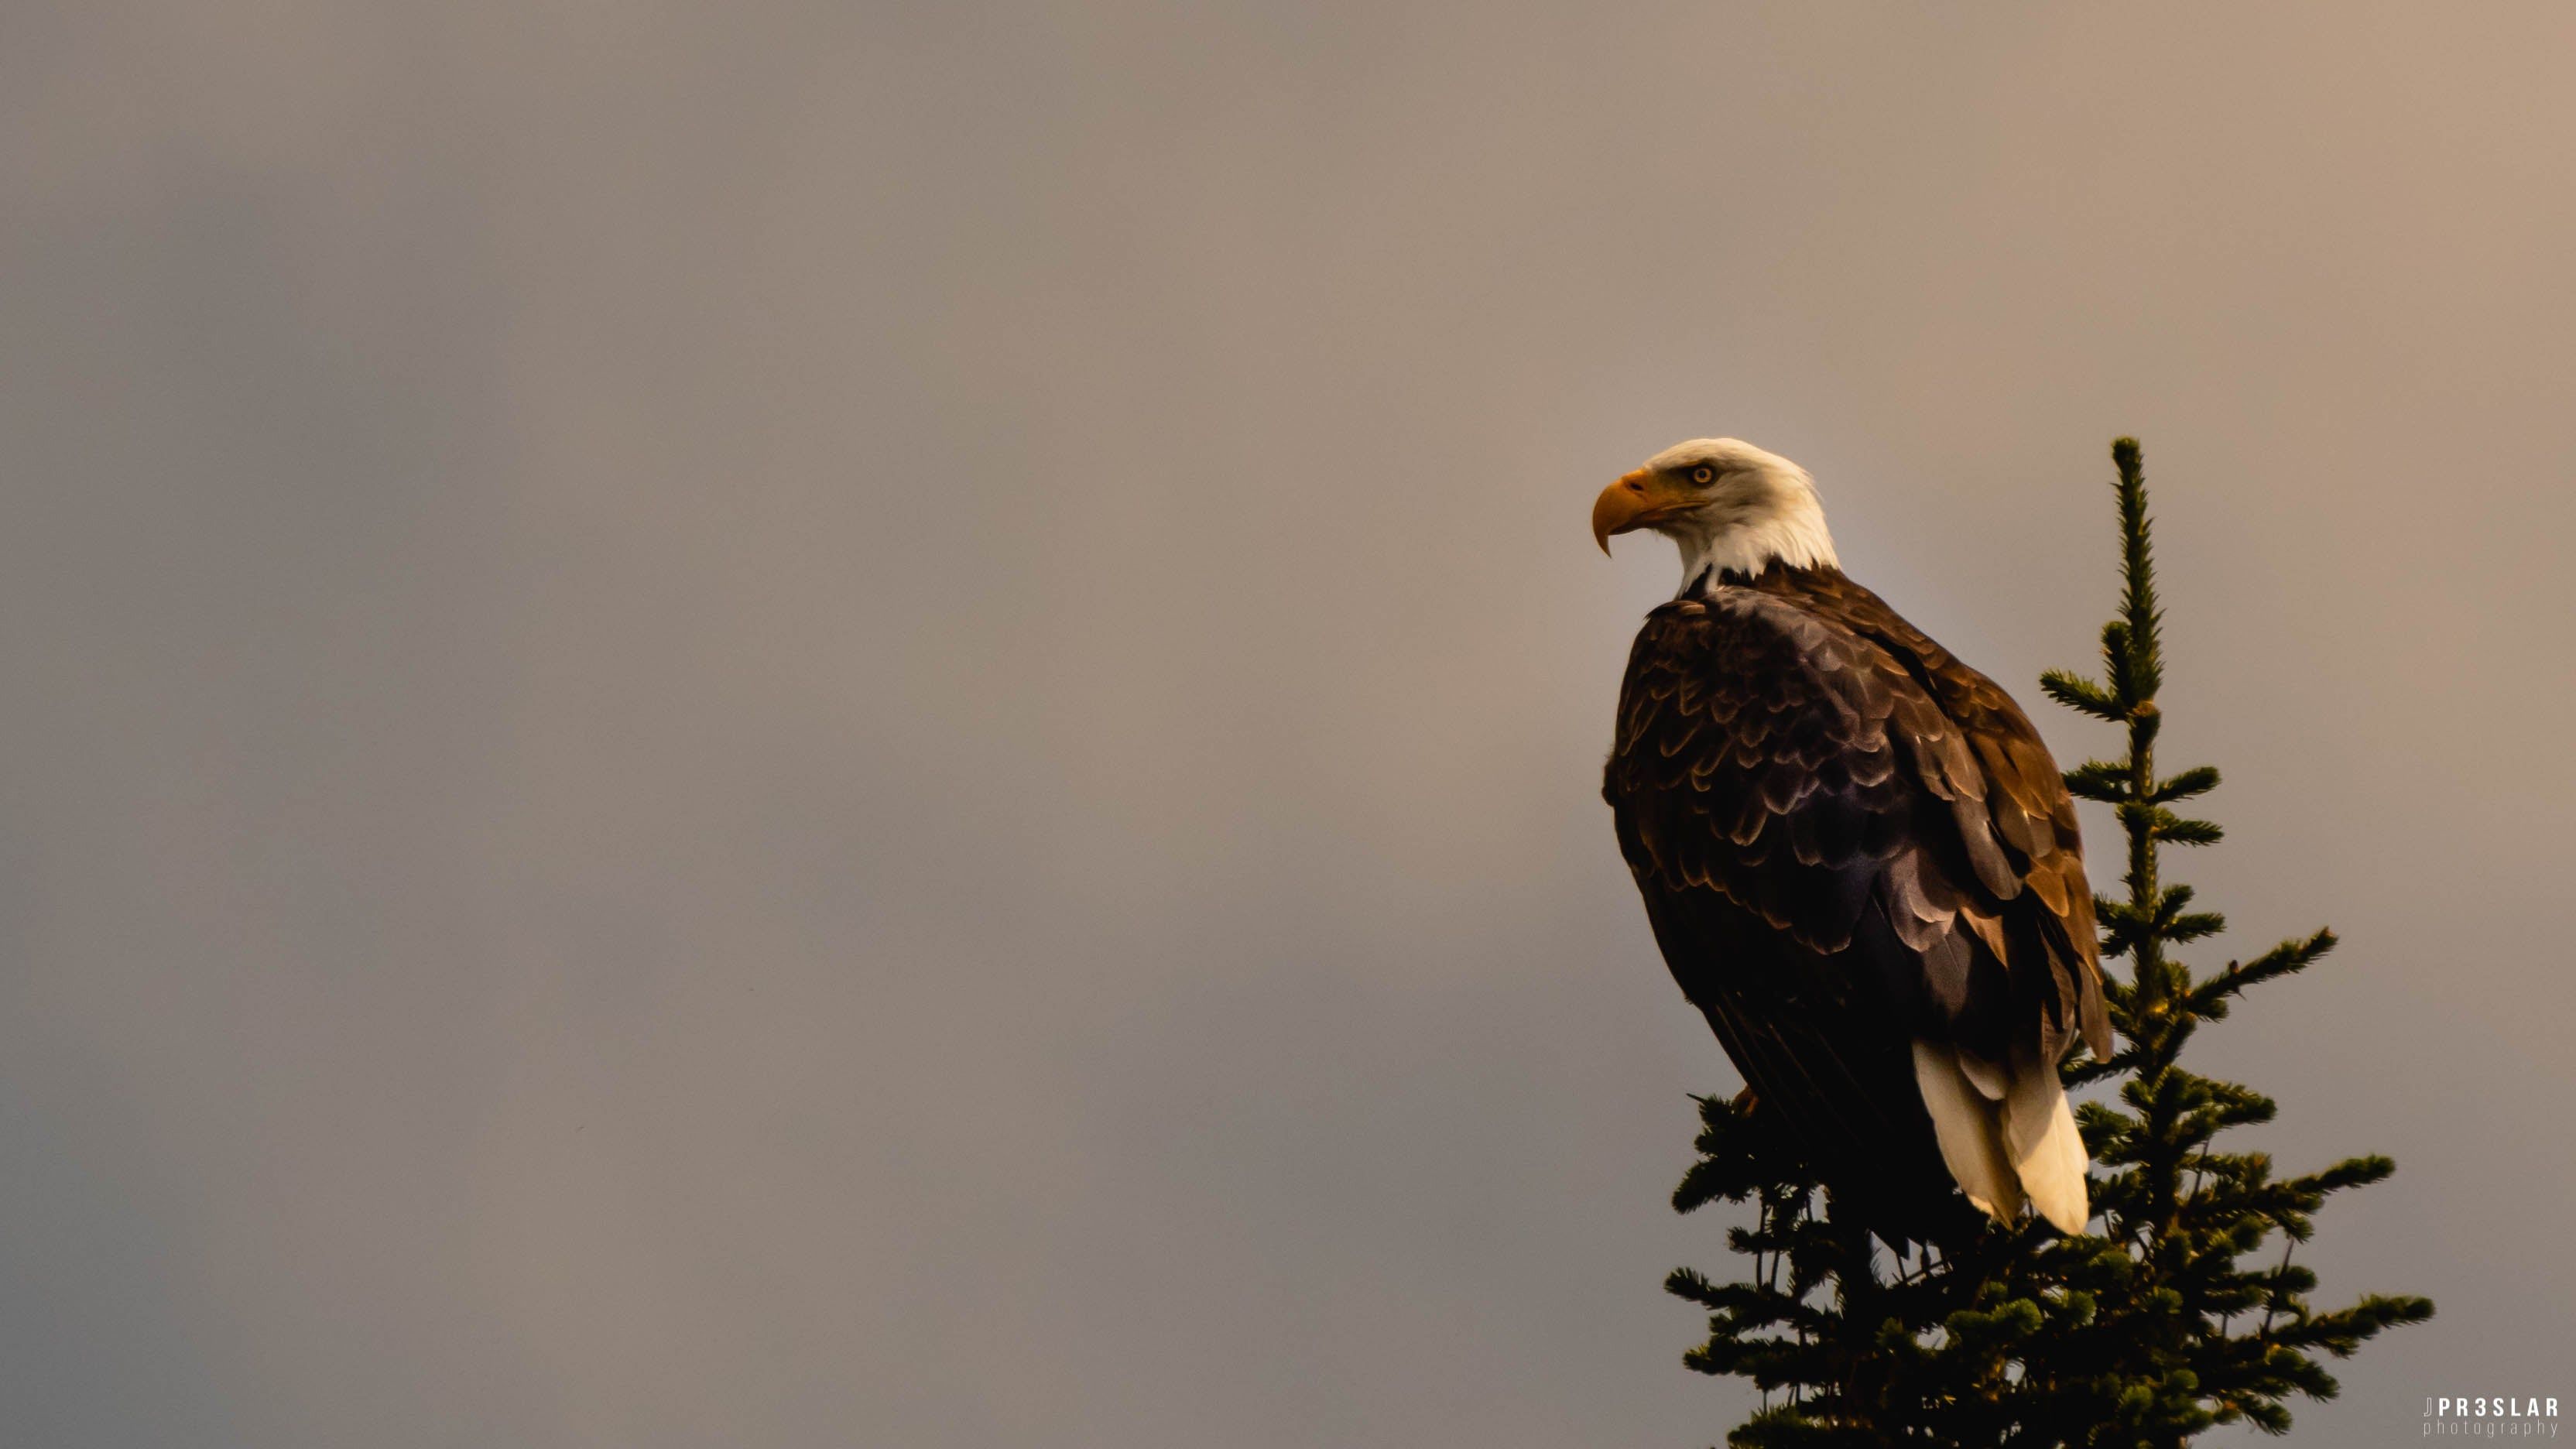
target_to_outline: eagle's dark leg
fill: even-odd
[[[1876,1274],[1871,1230],[1833,1212],[1837,1205],[1828,1192],[1828,1220],[1842,1250],[1843,1260],[1837,1275],[1846,1338],[1841,1347],[1840,1389],[1847,1403],[1857,1406],[1874,1405],[1880,1396],[1886,1367],[1875,1346],[1875,1329],[1881,1318],[1877,1305],[1881,1287]]]

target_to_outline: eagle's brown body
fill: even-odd
[[[1685,595],[1654,610],[1638,635],[1625,678],[1604,791],[1662,951],[1682,991],[1704,1014],[1766,1113],[1797,1137],[1829,1183],[1890,1239],[1940,1237],[1963,1214],[1918,1082],[1916,1042],[1930,1042],[1987,1072],[2051,1072],[2079,1033],[2099,1056],[2109,1051],[2090,895],[2072,801],[2047,750],[2012,699],[1834,568],[1772,565],[1755,576],[1704,574]]]

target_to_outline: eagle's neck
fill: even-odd
[[[1801,473],[1768,481],[1775,484],[1750,501],[1718,503],[1672,529],[1682,559],[1682,595],[1688,595],[1729,577],[1754,578],[1775,564],[1794,569],[1839,568],[1838,558],[1812,484]]]

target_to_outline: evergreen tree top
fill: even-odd
[[[2094,1232],[2066,1237],[2031,1219],[1914,1261],[1884,1262],[1867,1235],[1839,1222],[1813,1168],[1758,1112],[1721,1097],[1700,1098],[1699,1155],[1672,1197],[1684,1214],[1718,1201],[1753,1206],[1754,1222],[1728,1230],[1728,1247],[1753,1261],[1746,1277],[1721,1284],[1685,1267],[1667,1278],[1667,1291],[1710,1309],[1710,1338],[1684,1356],[1693,1370],[1752,1379],[1764,1407],[1727,1436],[1732,1446],[1993,1445],[2180,1446],[2207,1427],[2244,1421],[2273,1434],[2289,1429],[2291,1397],[2333,1398],[2339,1387],[2320,1359],[2347,1357],[2383,1329],[2430,1318],[2425,1297],[2370,1294],[2332,1311],[2313,1307],[2314,1273],[2292,1260],[2328,1195],[2387,1178],[2392,1161],[2370,1154],[2283,1178],[2266,1152],[2221,1150],[2227,1129],[2272,1121],[2277,1106],[2256,1089],[2192,1072],[2179,1059],[2202,1025],[2223,1020],[2238,995],[2305,970],[2337,944],[2325,928],[2200,974],[2172,952],[2221,933],[2223,916],[2194,908],[2194,888],[2160,881],[2161,847],[2216,842],[2221,827],[2171,808],[2217,787],[2218,770],[2202,765],[2159,776],[2155,756],[2164,657],[2142,449],[2125,436],[2112,444],[2123,584],[2115,615],[2103,628],[2101,678],[2049,670],[2041,690],[2068,709],[2124,728],[2123,753],[2066,772],[2070,792],[2110,806],[2127,848],[2121,895],[2096,897],[2103,959],[2128,961],[2126,980],[2106,970],[2107,1001],[2118,1045],[2109,1061],[2077,1060],[2062,1068],[2067,1085],[2109,1089],[2077,1110],[2093,1163]]]

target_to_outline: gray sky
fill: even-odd
[[[1718,1440],[1746,1400],[1678,1366],[1701,1321],[1657,1286],[1676,1263],[1725,1266],[1718,1223],[1669,1214],[1699,1092],[1736,1081],[1657,959],[1596,792],[1620,661],[1675,565],[1652,540],[1603,562],[1584,531],[1596,487],[1679,437],[1740,434],[1813,469],[1851,571],[2028,701],[2064,761],[2114,742],[2035,698],[2040,667],[2086,663],[2113,595],[2106,440],[2145,438],[2171,606],[2168,759],[2222,765],[2228,843],[2175,863],[2239,928],[2215,956],[2332,922],[2346,949],[2206,1037],[2202,1065],[2277,1094],[2284,1166],[2381,1149],[2401,1174],[2323,1215],[2323,1296],[2427,1291],[2442,1316],[2369,1350],[2300,1437],[2337,1445],[2413,1441],[2426,1393],[2576,1393],[2565,882],[2575,681],[2564,584],[2576,377],[2576,15],[2559,6],[2094,8],[1189,6],[273,4],[18,4],[0,12],[0,668],[0,1423],[41,1445],[1693,1446]]]

